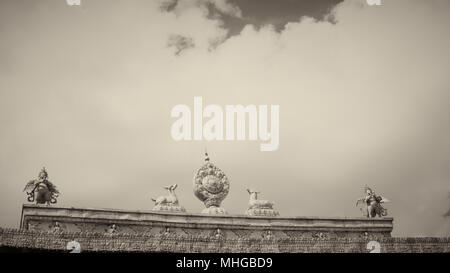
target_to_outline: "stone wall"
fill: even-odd
[[[331,217],[259,217],[240,215],[210,215],[190,213],[177,213],[146,211],[128,211],[113,209],[74,208],[32,205],[23,205],[20,229],[0,229],[0,245],[3,249],[7,248],[52,251],[66,251],[67,243],[74,240],[80,243],[83,252],[176,252],[189,253],[206,252],[241,253],[295,253],[299,252],[316,253],[336,253],[369,252],[370,245],[382,252],[450,252],[449,238],[392,238],[393,218]]]
[[[101,233],[111,232],[123,234],[160,234],[169,233],[180,236],[191,235],[203,236],[207,238],[213,237],[219,232],[221,236],[227,239],[258,239],[272,236],[281,239],[285,238],[324,239],[347,237],[351,238],[360,237],[365,239],[369,238],[390,237],[393,226],[393,218],[334,217],[263,217],[239,215],[211,215],[188,213],[179,213],[144,211],[128,211],[112,209],[70,208],[46,206],[24,205],[22,213],[21,229],[40,231],[51,231]]]
[[[289,238],[226,238],[206,236],[169,234],[112,234],[81,232],[56,232],[9,229],[0,228],[0,248],[7,248],[56,251],[66,251],[67,243],[74,240],[80,243],[83,252],[161,252],[206,253],[210,252],[237,253],[295,253],[299,252],[318,253],[361,253],[369,252],[367,245],[374,238]],[[394,253],[418,253],[441,252],[450,253],[450,238],[403,238],[383,237],[375,240],[379,243],[381,252]]]

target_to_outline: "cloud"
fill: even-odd
[[[182,13],[186,9],[193,8],[197,8],[205,10],[207,14],[216,12],[222,14],[240,18],[242,15],[240,8],[237,6],[232,4],[227,0],[169,0],[165,1],[161,1],[160,5],[161,9],[167,11],[172,12],[172,11],[178,14]]]
[[[195,44],[192,38],[180,36],[181,35],[173,35],[169,37],[168,46],[170,47],[174,47],[175,49],[175,55],[179,55],[183,50],[191,48],[195,46]]]
[[[242,13],[239,7],[236,5],[231,4],[228,0],[205,0],[203,1],[207,3],[214,6],[217,10],[219,12],[222,14],[240,18],[242,17]]]
[[[302,1],[280,0],[276,1],[268,0],[168,0],[161,2],[161,8],[165,11],[180,14],[186,9],[194,7],[202,10],[209,19],[214,19],[219,21],[227,31],[228,38],[239,34],[245,26],[252,25],[257,29],[270,25],[280,33],[288,22],[296,22],[302,17],[309,17],[319,21],[326,21],[335,23],[335,19],[333,13],[333,8],[343,0],[324,0],[311,2],[307,1]]]

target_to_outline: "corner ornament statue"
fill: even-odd
[[[356,205],[363,203],[367,204],[366,205],[366,209],[361,209],[361,210],[365,216],[369,218],[373,218],[377,216],[381,217],[383,216],[387,216],[387,209],[386,209],[380,204],[390,202],[389,200],[380,195],[375,194],[375,192],[370,188],[366,186],[365,189],[366,196],[357,200]]]
[[[28,196],[27,200],[30,202],[36,201],[36,204],[46,204],[48,205],[57,203],[57,198],[60,194],[55,185],[48,180],[48,174],[44,166],[38,175],[38,179],[29,181],[26,185],[23,191],[27,191],[26,192]]]
[[[193,188],[195,196],[199,199],[204,203],[206,208],[201,213],[212,214],[228,214],[224,208],[220,207],[221,203],[225,198],[228,195],[230,184],[228,179],[224,172],[217,167],[212,163],[211,163],[207,152],[205,152],[205,164],[197,170],[193,180]]]

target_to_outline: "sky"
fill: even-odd
[[[18,227],[22,204],[27,202],[23,188],[30,179],[35,179],[43,165],[48,170],[49,178],[60,190],[57,206],[126,209],[148,211],[154,206],[151,199],[167,193],[162,187],[178,183],[176,192],[181,204],[189,212],[198,213],[205,207],[193,194],[193,175],[203,163],[203,154],[206,147],[212,162],[226,173],[230,181],[230,192],[222,204],[229,214],[243,214],[247,208],[249,187],[259,189],[261,198],[271,200],[282,216],[360,217],[361,213],[355,204],[366,185],[393,202],[385,205],[394,221],[393,236],[450,236],[450,217],[443,217],[450,205],[450,78],[448,74],[450,63],[450,0],[382,0],[381,6],[370,6],[363,0],[325,1],[277,1],[233,0],[125,1],[81,0],[81,6],[68,6],[64,0],[16,1],[0,0],[0,227]],[[175,105],[186,104],[192,108],[194,96],[202,96],[204,105],[280,105],[280,145],[277,151],[261,152],[258,141],[175,141],[170,134],[175,119],[169,114]]]

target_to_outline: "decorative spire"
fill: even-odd
[[[206,208],[201,213],[214,214],[226,214],[226,210],[220,206],[222,202],[228,194],[230,185],[229,181],[224,172],[220,170],[217,166],[210,162],[210,159],[207,151],[205,148],[205,164],[197,170],[193,180],[194,191],[194,195],[198,198],[204,203]]]

